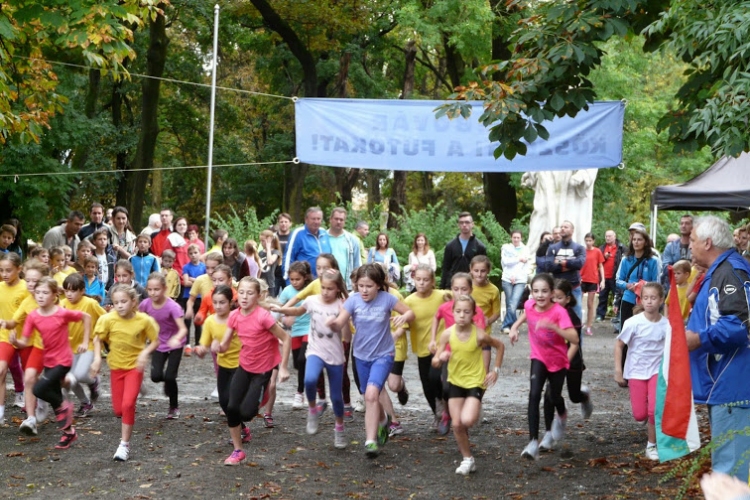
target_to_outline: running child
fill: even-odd
[[[511,328],[510,339],[512,346],[518,340],[519,334],[518,329],[523,323],[528,322],[531,364],[530,373],[530,388],[528,412],[529,431],[531,440],[522,453],[522,457],[534,460],[539,459],[539,443],[538,439],[540,415],[539,406],[546,381],[549,381],[552,401],[559,417],[566,417],[565,402],[561,395],[563,386],[570,363],[568,357],[568,344],[578,345],[578,336],[565,309],[552,301],[554,283],[550,273],[541,273],[534,276],[531,282],[531,297],[524,305],[524,310]],[[558,443],[564,436],[564,427],[555,433]],[[564,420],[556,420],[560,425]]]
[[[584,236],[586,248],[586,260],[580,272],[581,276],[581,291],[583,295],[587,297],[586,328],[585,332],[587,336],[593,335],[592,328],[595,312],[595,298],[598,294],[599,290],[604,288],[605,284],[605,275],[603,265],[605,261],[604,256],[601,251],[595,244],[595,237],[592,233],[588,233]]]
[[[147,291],[149,298],[141,302],[138,308],[140,312],[147,314],[154,319],[159,327],[158,346],[152,355],[151,364],[151,380],[155,383],[164,382],[164,391],[169,400],[169,409],[165,418],[170,420],[179,418],[180,414],[178,398],[178,390],[177,377],[184,347],[188,333],[183,320],[183,312],[181,307],[173,300],[167,296],[167,284],[164,275],[157,272],[150,275],[147,281]]]
[[[227,329],[220,344],[212,347],[216,353],[228,352],[235,331],[241,342],[239,366],[232,379],[226,415],[234,450],[224,463],[226,465],[240,465],[247,457],[242,449],[241,422],[250,421],[256,416],[262,398],[262,393],[269,381],[275,368],[279,369],[279,379],[282,383],[290,377],[287,368],[290,346],[290,337],[276,322],[270,312],[263,308],[260,303],[261,287],[257,278],[244,277],[240,282],[237,290],[239,309],[231,312],[227,321]],[[282,341],[282,353],[279,355],[279,341]]]
[[[25,298],[29,296],[26,284],[20,277],[21,267],[21,258],[13,252],[0,253],[0,305],[0,426],[5,423],[5,410],[6,390],[5,379],[10,365],[14,364],[14,360],[18,354],[15,348],[9,341],[10,329],[15,329],[15,335],[20,337],[22,330],[15,322],[9,322]],[[12,373],[15,385],[16,395],[24,393],[23,384],[23,374],[17,367]],[[25,397],[32,396],[31,391],[26,391]]]
[[[212,276],[215,270],[218,266],[223,264],[223,258],[221,252],[210,252],[205,259],[205,263],[206,273],[194,279],[190,289],[189,296],[185,309],[185,320],[192,320],[202,304],[201,297],[211,297],[211,291],[214,286],[212,280]]]
[[[307,359],[304,384],[308,403],[307,434],[315,434],[318,430],[320,414],[317,407],[316,394],[319,377],[324,368],[328,374],[330,395],[335,419],[334,444],[335,448],[345,448],[347,443],[344,434],[344,406],[342,390],[345,356],[341,332],[334,332],[327,324],[328,318],[335,318],[348,295],[346,285],[340,272],[333,270],[328,270],[319,275],[321,294],[309,297],[303,301],[299,307],[273,307],[271,309],[286,315],[297,316],[310,313],[310,330],[307,349],[305,355]],[[341,329],[347,332],[348,324]]]
[[[139,296],[137,290],[129,284],[116,284],[109,290],[114,310],[101,317],[95,327],[95,358],[92,364],[92,372],[99,373],[101,358],[98,347],[100,342],[108,342],[110,351],[106,359],[110,369],[112,405],[115,415],[122,418],[121,440],[113,457],[114,461],[128,461],[130,454],[130,442],[135,421],[136,401],[140,391],[145,369],[148,365],[149,357],[158,346],[159,327],[151,317],[138,311]]]
[[[655,413],[656,388],[659,369],[665,345],[666,335],[671,327],[667,318],[661,315],[659,311],[664,299],[664,290],[661,284],[654,282],[648,282],[641,288],[641,305],[644,311],[626,320],[617,339],[615,351],[615,381],[624,388],[626,379],[630,392],[631,406],[634,419],[639,422],[647,421],[647,432],[648,440],[645,455],[650,460],[659,460],[656,444]],[[628,354],[623,372],[622,363],[622,350],[627,344]]]
[[[489,274],[492,268],[491,260],[485,255],[478,255],[473,257],[470,263],[470,272],[472,279],[472,296],[483,313],[486,321],[485,333],[490,336],[492,329],[491,325],[499,319],[500,315],[500,292],[498,288],[489,281]],[[485,371],[489,371],[491,352],[488,346],[485,346],[483,356]]]
[[[54,278],[44,277],[36,284],[34,296],[39,308],[29,313],[24,324],[22,337],[16,338],[14,331],[10,335],[10,340],[19,350],[28,347],[34,330],[38,331],[44,345],[43,358],[44,371],[32,390],[36,397],[49,403],[54,411],[58,427],[63,433],[55,449],[67,449],[78,438],[73,423],[74,409],[72,403],[63,399],[62,386],[73,364],[73,354],[69,340],[69,323],[83,322],[83,337],[81,343],[73,347],[78,354],[83,354],[88,348],[91,331],[91,318],[86,312],[69,310],[57,305],[60,291]]]
[[[178,301],[184,312],[187,312],[187,305],[190,298],[190,291],[197,278],[206,274],[206,264],[200,260],[201,255],[200,248],[195,244],[190,244],[187,249],[188,256],[190,260],[183,266],[182,273],[182,294]],[[194,326],[195,336],[195,340],[194,345],[197,346],[201,338],[202,328],[199,324]],[[188,344],[185,349],[185,356],[189,357],[191,355],[192,347],[189,337]],[[199,295],[194,303],[193,308],[195,313],[200,307],[201,298]],[[186,327],[189,331],[192,323],[190,319],[185,318]]]
[[[571,284],[566,280],[556,279],[554,283],[552,300],[566,310],[578,337],[578,344],[568,344],[568,357],[570,364],[566,377],[569,397],[572,403],[580,403],[583,418],[588,420],[593,410],[593,406],[588,388],[582,386],[582,373],[585,368],[582,352],[582,330],[581,321],[575,310],[576,302]],[[551,384],[547,384],[544,396],[544,414],[546,431],[539,446],[540,451],[550,451],[554,449],[557,440],[566,427],[566,416],[555,420],[555,412],[551,389]]]
[[[210,297],[213,295],[213,291],[217,286],[224,285],[232,287],[232,272],[228,265],[220,264],[215,267],[211,275],[210,281],[213,286],[206,296]],[[214,314],[213,303],[210,299],[206,301],[201,301],[199,309],[194,318],[194,323],[200,326],[210,314]],[[234,299],[236,302],[236,291],[232,288],[234,295]]]
[[[340,332],[351,318],[357,333],[353,337],[354,358],[360,381],[360,392],[364,395],[366,407],[365,422],[366,437],[365,446],[366,455],[371,458],[376,457],[380,451],[379,446],[384,445],[388,438],[390,418],[384,411],[379,398],[394,361],[395,346],[391,330],[391,322],[396,329],[414,319],[414,314],[408,307],[387,291],[387,283],[384,270],[377,264],[367,264],[358,268],[355,275],[358,292],[349,296],[338,316],[329,320],[329,325],[333,331]],[[390,314],[393,309],[401,315],[391,319]]]
[[[84,270],[82,275],[84,280],[85,294],[93,299],[97,300],[99,304],[102,304],[106,295],[106,290],[104,285],[98,277],[98,262],[95,256],[87,256],[82,262]]]
[[[504,344],[475,326],[472,319],[477,305],[470,295],[461,295],[454,298],[453,313],[455,324],[442,333],[432,363],[438,369],[444,363],[448,362],[448,382],[447,397],[456,441],[463,458],[459,467],[455,470],[456,474],[466,475],[477,470],[471,451],[468,432],[477,422],[480,416],[481,402],[485,390],[496,383],[504,355]],[[488,373],[485,369],[483,359],[485,346],[496,347],[496,359],[494,369]],[[445,349],[450,345],[450,350]]]
[[[94,359],[94,349],[93,336],[90,336],[86,351],[82,353],[74,351],[72,368],[66,376],[65,387],[72,389],[79,401],[80,405],[75,416],[80,418],[90,416],[99,397],[99,385],[100,381],[98,376],[90,377],[90,369]],[[96,300],[84,295],[85,289],[84,277],[78,274],[73,274],[64,279],[63,288],[65,297],[61,300],[60,305],[66,309],[84,312],[90,316],[92,325],[96,325],[98,319],[106,313]],[[80,323],[70,323],[69,328],[69,344],[74,350],[78,345],[83,345],[84,329]],[[82,384],[88,384],[91,397],[87,397]]]

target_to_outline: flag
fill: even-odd
[[[693,398],[690,368],[690,361],[685,332],[672,266],[669,266],[670,288],[671,295],[667,309],[667,316],[671,327],[666,337],[665,346],[657,382],[655,417],[656,425],[657,447],[660,463],[682,457],[699,448],[700,439]]]

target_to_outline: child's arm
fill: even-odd
[[[231,340],[232,336],[234,333],[234,328],[228,327],[221,341],[217,346],[212,343],[211,351],[217,353],[222,353],[226,352],[229,347]]]
[[[432,366],[436,368],[440,368],[444,362],[447,362],[450,358],[451,352],[445,349],[450,337],[450,330],[445,330],[441,334],[437,348],[432,360]]]
[[[19,350],[28,347],[28,337],[22,336],[18,337],[15,331],[11,330],[9,333],[9,342]]]
[[[519,315],[515,323],[511,327],[511,331],[509,335],[510,340],[512,346],[518,341],[519,335],[518,329],[522,324],[526,322],[526,315],[524,309]]]
[[[293,307],[298,301],[299,303],[298,294],[296,294],[292,297],[287,301],[286,301],[282,307],[286,308],[289,307]]]
[[[136,369],[141,372],[145,371],[148,365],[149,356],[157,349],[158,345],[158,341],[153,341],[148,344],[139,354],[136,363]]]
[[[283,383],[289,379],[289,374],[287,366],[291,347],[291,336],[275,322],[270,330],[273,335],[282,342],[282,359],[279,368],[278,380]]]
[[[342,307],[339,314],[336,318],[329,318],[326,323],[333,331],[338,332],[343,332],[344,325],[347,325],[351,316],[347,310]]]
[[[497,382],[499,375],[499,371],[504,358],[505,347],[503,342],[498,339],[492,337],[483,332],[478,332],[477,340],[480,347],[488,345],[496,349],[496,354],[495,365],[492,371],[488,372],[486,375],[484,383],[485,387],[489,388]]]
[[[87,353],[90,336],[91,334],[92,320],[90,315],[84,312],[82,314],[82,320],[84,332],[83,340],[81,344],[77,348],[77,353],[80,354]]]
[[[99,339],[98,335],[95,335],[93,340],[94,352],[94,360],[93,360],[89,370],[89,375],[91,379],[94,379],[100,371],[101,363],[101,343]]]
[[[350,325],[348,321],[341,330],[342,342],[351,342],[352,338],[352,335]]]
[[[598,267],[600,279],[600,285],[599,283],[600,288],[604,288],[606,283],[603,265],[602,263],[599,263]]]
[[[270,310],[273,312],[279,313],[286,316],[300,316],[304,315],[307,311],[304,307],[299,307],[279,306],[274,304],[270,306]]]
[[[187,337],[188,330],[182,317],[173,318],[178,327],[178,332],[174,335],[168,340],[168,344],[170,348],[174,349],[181,348],[183,340]]]
[[[572,361],[579,349],[579,346],[575,344],[569,344],[567,355],[569,361]]]
[[[435,316],[432,321],[431,332],[431,339],[428,348],[431,353],[435,354],[437,350],[437,345],[436,341],[437,333],[439,326],[441,320]]]
[[[393,308],[400,316],[393,317],[391,321],[394,327],[398,328],[409,322],[413,321],[416,318],[413,312],[405,303],[398,301]]]
[[[627,384],[623,378],[622,363],[622,355],[625,344],[622,340],[617,339],[616,342],[614,357],[615,368],[614,379],[620,387],[627,387]]]

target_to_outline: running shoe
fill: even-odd
[[[400,423],[396,421],[392,421],[389,427],[389,437],[395,437],[393,436],[398,435],[403,434],[404,430]]]
[[[59,441],[55,446],[55,449],[68,449],[77,439],[77,432],[73,429],[71,433],[63,433]]]
[[[354,410],[352,406],[350,405],[345,405],[344,408],[344,414],[343,418],[345,422],[349,423],[354,421],[354,413],[353,415]]]
[[[364,402],[361,398],[358,398],[354,406],[354,411],[357,412],[365,412],[366,408]]]
[[[311,408],[308,412],[307,419],[307,423],[306,430],[307,434],[311,435],[316,434],[318,430],[319,418],[320,414],[316,408]]]
[[[172,420],[174,419],[178,419],[180,416],[180,411],[178,407],[170,407],[168,412],[166,416],[166,419]]]
[[[219,397],[218,389],[216,387],[212,392],[210,396],[212,399],[218,401]]]
[[[459,466],[455,471],[456,474],[464,475],[468,475],[473,472],[476,472],[476,468],[475,461],[473,457],[464,458]]]
[[[334,429],[334,447],[338,449],[343,449],[347,447],[347,442],[345,437],[344,430],[338,430]]]
[[[234,450],[230,456],[224,461],[224,466],[234,466],[242,464],[246,460],[246,455],[243,450]]]
[[[603,322],[604,320],[605,319],[601,316],[596,316],[595,321],[598,322]]]
[[[511,329],[507,327],[502,329],[502,333],[507,335],[511,333]]]
[[[448,413],[444,411],[442,414],[440,421],[438,425],[438,433],[441,435],[446,435],[450,431],[451,421]]]
[[[92,404],[96,403],[100,396],[100,378],[101,377],[97,376],[92,384],[89,384],[90,394],[90,400]]]
[[[81,403],[77,411],[75,416],[78,418],[83,418],[90,417],[90,413],[94,410],[94,404],[90,403]]]
[[[129,458],[130,449],[129,451],[129,445],[124,444],[120,443],[113,457],[113,461],[127,461]]]
[[[15,394],[13,406],[20,408],[23,408],[25,405],[25,399],[24,392],[22,391],[15,393]]]
[[[316,406],[317,411],[318,415],[321,415],[327,410],[328,406],[328,402],[325,400],[318,400]]]
[[[589,419],[593,412],[594,406],[591,400],[590,391],[586,386],[581,387],[581,391],[584,395],[584,399],[581,404],[581,409],[582,415],[584,419]]]
[[[407,404],[409,399],[409,393],[406,387],[406,383],[402,379],[402,388],[397,394],[398,399],[399,403],[403,406]]]
[[[308,407],[306,401],[305,401],[302,393],[295,393],[292,405],[292,409],[303,409]]]
[[[539,445],[537,440],[533,438],[529,443],[524,449],[521,455],[524,458],[531,460],[539,460]]]
[[[377,457],[380,453],[380,451],[377,443],[373,442],[372,442],[365,445],[365,453],[368,458],[373,458]]]
[[[541,442],[539,445],[539,451],[554,451],[555,441],[550,431],[546,431]]]
[[[592,331],[591,327],[587,327],[585,333],[587,336],[591,336],[593,335],[593,331]]]
[[[23,434],[30,436],[36,436],[38,433],[37,426],[37,422],[35,417],[28,417],[21,423],[19,427],[19,431]]]
[[[377,442],[379,446],[384,446],[387,442],[389,437],[391,424],[392,420],[390,415],[386,414],[386,421],[384,425],[379,425],[378,429],[377,438]]]
[[[241,430],[242,443],[247,443],[251,441],[252,437],[251,431],[249,427],[245,426]],[[231,441],[230,439],[230,443],[231,445]]]
[[[659,461],[659,457],[656,445],[654,444],[648,444],[646,450],[645,455],[647,459],[654,461]]]
[[[60,407],[54,412],[56,421],[59,429],[66,430],[70,428],[72,424],[73,420],[73,415],[74,411],[72,403],[68,401],[64,401]]]
[[[274,420],[272,415],[267,413],[265,413],[263,417],[264,423],[265,428],[274,428]]]
[[[552,437],[556,443],[560,442],[564,439],[566,427],[567,415],[560,416],[559,414],[555,414],[551,429]]]
[[[191,357],[192,355],[193,349],[189,344],[185,346],[184,351],[183,353],[184,357]]]
[[[37,402],[35,412],[35,416],[38,423],[42,423],[47,419],[48,415],[49,408],[46,402],[41,400],[37,399]]]

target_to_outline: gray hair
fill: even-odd
[[[727,222],[715,216],[708,216],[698,217],[694,222],[694,229],[696,236],[699,241],[704,241],[710,238],[714,247],[723,250],[727,250],[734,246],[732,230]]]
[[[356,223],[355,229],[360,229],[366,226],[369,227],[369,223],[361,220]]]

